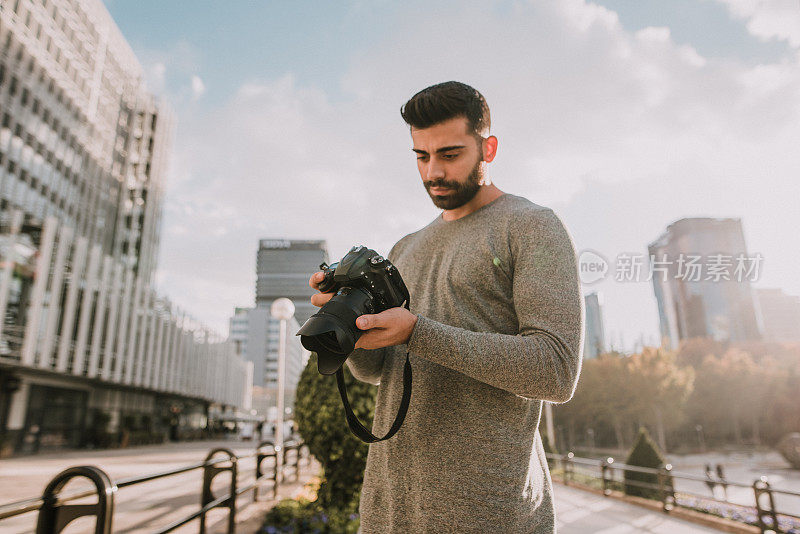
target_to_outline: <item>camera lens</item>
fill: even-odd
[[[374,310],[373,297],[363,288],[342,287],[338,293],[332,298],[314,315],[308,319],[298,332],[301,338],[301,343],[306,349],[317,353],[319,372],[323,374],[334,374],[353,351],[356,343],[362,334],[355,324],[357,317]]]

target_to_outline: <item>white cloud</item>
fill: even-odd
[[[764,40],[776,38],[787,41],[793,48],[800,48],[800,5],[797,0],[717,0],[727,6],[731,14],[739,19],[746,20],[747,29],[751,34]]]
[[[196,75],[191,76],[191,88],[194,99],[197,99],[205,93],[206,89],[205,85],[202,79]]]
[[[594,248],[612,259],[620,251],[641,250],[671,221],[687,215],[742,216],[750,248],[766,255],[767,282],[799,293],[800,283],[791,271],[800,261],[796,231],[800,217],[790,200],[799,197],[800,79],[797,59],[753,67],[735,61],[704,58],[689,46],[675,44],[666,28],[648,28],[632,34],[624,30],[614,12],[579,0],[514,3],[509,12],[487,9],[484,3],[425,4],[424,18],[413,5],[403,10],[392,32],[363,50],[355,51],[338,89],[345,94],[332,101],[329,88],[301,84],[291,75],[245,83],[224,107],[208,115],[190,114],[181,117],[164,224],[190,230],[163,235],[159,282],[194,314],[223,330],[234,306],[253,302],[255,253],[259,237],[327,238],[334,259],[359,242],[386,252],[398,238],[428,223],[437,214],[419,182],[407,132],[397,110],[415,91],[438,81],[458,79],[476,86],[488,99],[501,150],[490,170],[499,188],[559,209],[580,248]],[[609,329],[652,334],[657,323],[649,284],[625,287],[605,287]],[[214,288],[215,299],[195,291],[201,285]]]

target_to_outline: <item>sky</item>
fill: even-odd
[[[555,210],[569,230],[578,252],[593,250],[611,262],[620,254],[642,254],[670,223],[685,217],[741,217],[749,253],[764,256],[756,287],[778,287],[800,296],[800,209],[800,2],[796,0],[661,0],[385,1],[306,2],[106,0],[105,4],[141,62],[148,88],[165,99],[176,114],[177,124],[167,180],[157,283],[159,291],[198,320],[226,335],[234,307],[254,305],[256,249],[262,238],[326,239],[334,262],[356,243],[385,253],[403,236],[420,228],[439,215],[420,182],[408,132],[398,108],[418,90],[441,81],[458,80],[474,86],[486,97],[492,112],[492,133],[499,138],[498,156],[487,171],[499,188]],[[626,351],[658,340],[658,316],[651,281],[620,282],[611,277],[583,287],[601,294],[607,341]]]

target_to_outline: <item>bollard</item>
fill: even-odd
[[[94,534],[111,534],[114,504],[114,495],[117,489],[105,472],[93,466],[79,466],[66,469],[53,478],[44,491],[42,499],[43,503],[38,516],[36,530],[36,534],[58,534],[73,520],[86,516],[96,516]],[[96,504],[58,504],[58,494],[69,481],[77,477],[88,478],[94,484],[98,500]]]
[[[773,533],[778,532],[778,521],[775,509],[773,494],[766,476],[762,476],[759,480],[755,481],[753,484],[757,514],[758,526],[762,533]]]
[[[238,473],[237,466],[237,457],[231,450],[224,448],[218,448],[210,451],[206,458],[206,462],[210,462],[219,452],[228,455],[227,461],[231,463],[229,467],[219,467],[216,465],[205,465],[203,473],[203,483],[201,501],[201,507],[204,508],[216,500],[211,489],[213,480],[218,474],[227,471],[231,473],[230,493],[226,499],[210,508],[226,507],[229,509],[228,522],[228,534],[235,534],[236,512],[237,480]],[[206,530],[206,516],[207,510],[202,510],[200,517],[200,534],[205,534]]]

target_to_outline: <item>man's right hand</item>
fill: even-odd
[[[320,292],[312,296],[310,300],[312,304],[318,307],[321,307],[329,301],[334,295],[334,293],[324,293]],[[318,285],[324,278],[324,272],[320,271],[314,273],[309,280],[309,286],[316,290],[319,290]]]

